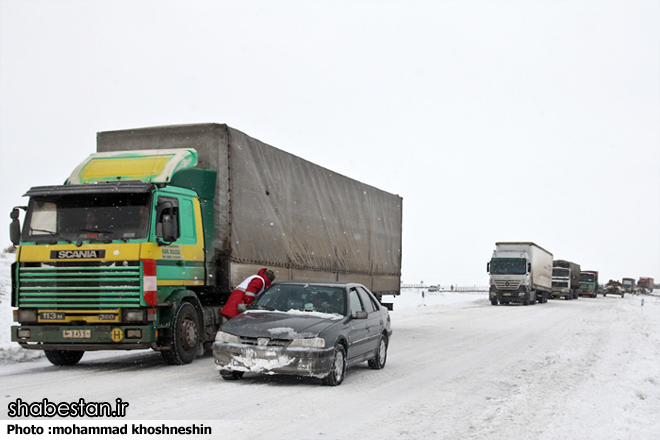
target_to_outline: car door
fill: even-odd
[[[358,286],[357,289],[359,293],[366,311],[368,312],[368,316],[366,324],[367,332],[368,336],[365,344],[367,353],[377,349],[384,324],[383,319],[383,315],[375,298],[367,292],[365,288]]]
[[[349,316],[352,317],[348,324],[349,328],[347,334],[349,347],[347,355],[348,361],[366,354],[369,349],[369,332],[367,326],[368,319],[359,319],[355,317],[358,312],[366,312],[365,308],[359,293],[356,287],[351,287],[348,292],[349,298]]]

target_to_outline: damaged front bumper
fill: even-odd
[[[253,372],[257,373],[295,375],[322,378],[328,375],[332,367],[334,359],[334,348],[287,348],[283,347],[261,346],[220,342],[213,343],[213,351],[217,369],[223,371]]]

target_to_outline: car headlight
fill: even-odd
[[[316,337],[314,338],[303,338],[295,339],[289,344],[289,348],[325,348],[325,342],[324,338]]]
[[[235,335],[221,331],[218,331],[216,335],[215,340],[216,342],[229,343],[240,343],[239,338]]]

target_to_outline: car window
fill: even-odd
[[[358,287],[362,300],[365,305],[365,310],[370,313],[380,309],[380,307],[373,296],[368,293],[364,288]]]
[[[353,315],[360,311],[364,311],[364,308],[360,299],[358,292],[355,288],[351,288],[349,294],[349,298],[350,314]]]

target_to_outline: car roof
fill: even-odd
[[[314,282],[292,281],[282,281],[273,283],[273,285],[285,285],[308,286],[331,287],[337,287],[346,288],[352,286],[357,286],[366,287],[359,283],[347,282]]]

